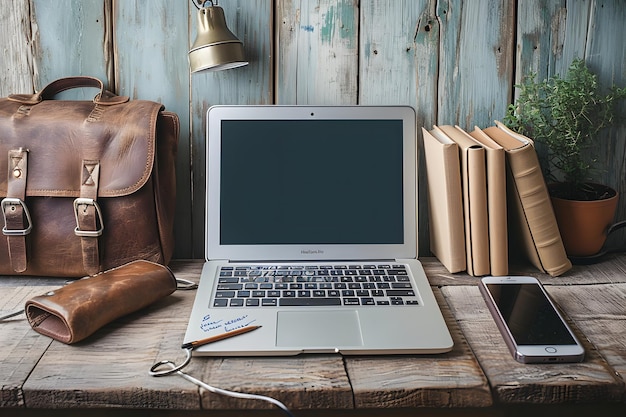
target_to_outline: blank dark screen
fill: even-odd
[[[534,284],[488,284],[487,286],[495,301],[500,312],[518,345],[571,345],[575,342],[555,311],[543,294],[538,286]]]
[[[403,120],[238,120],[221,122],[221,160],[220,238],[223,245],[279,244],[403,244]]]

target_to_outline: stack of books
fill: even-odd
[[[431,251],[451,273],[465,271],[472,276],[495,275],[508,275],[510,254],[521,252],[538,269],[553,276],[561,275],[573,266],[566,255],[546,185],[532,140],[509,129],[497,120],[495,126],[466,132],[458,126],[440,125],[429,131],[422,127],[428,186]]]

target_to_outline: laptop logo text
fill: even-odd
[[[303,249],[302,251],[301,249],[301,254],[306,255],[310,255],[323,254],[324,252],[323,250],[319,249]]]

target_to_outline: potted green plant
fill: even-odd
[[[538,74],[532,73],[515,86],[520,91],[516,102],[508,107],[504,122],[510,128],[533,139],[540,150],[542,168],[547,181],[562,238],[568,255],[578,257],[590,256],[599,252],[605,242],[608,228],[614,219],[618,196],[613,188],[593,181],[598,172],[594,151],[597,147],[599,132],[617,122],[618,102],[626,97],[626,88],[611,87],[605,95],[601,92],[597,77],[581,59],[575,59],[569,67],[565,77],[555,75],[541,82],[536,80]],[[598,224],[594,225],[592,219],[597,205],[606,212],[599,214]],[[572,206],[584,212],[576,214],[568,212]],[[590,236],[578,236],[585,230],[589,231]]]

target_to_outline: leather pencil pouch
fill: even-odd
[[[29,299],[25,305],[26,316],[31,326],[35,331],[67,344],[71,344],[86,338],[106,324],[118,318],[141,309],[170,294],[176,290],[176,279],[168,267],[148,261],[138,260],[93,276],[80,279],[54,291]]]

